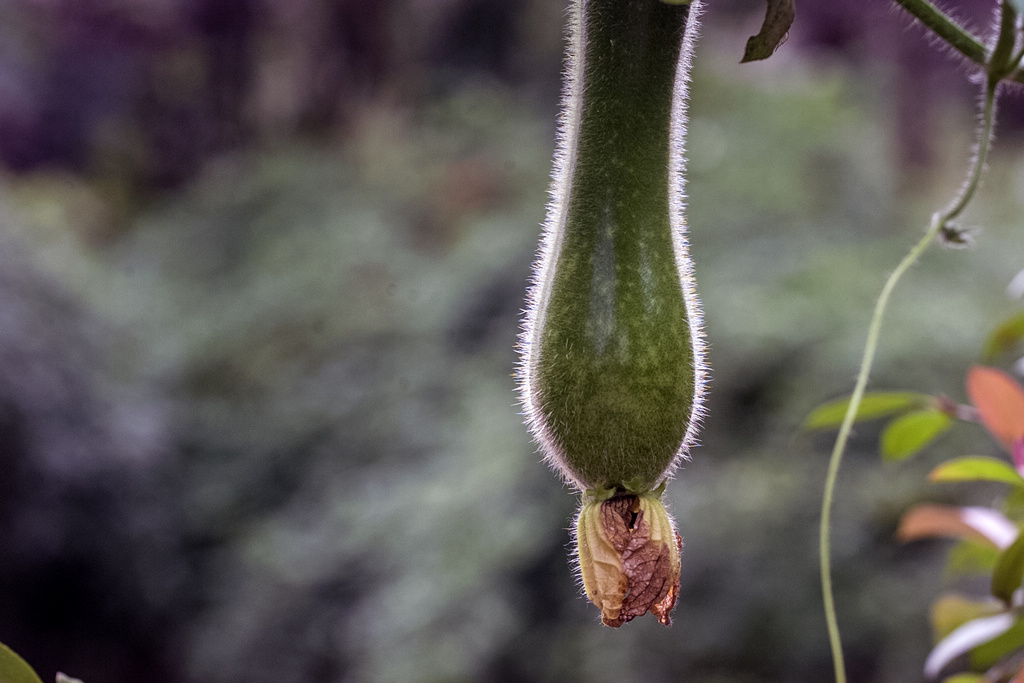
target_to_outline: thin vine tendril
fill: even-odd
[[[854,389],[830,457],[824,490],[820,522],[820,536],[819,540],[821,580],[826,621],[837,683],[846,683],[845,667],[836,611],[831,576],[830,542],[831,514],[836,483],[841,462],[857,412],[862,401],[876,353],[883,320],[892,293],[905,272],[914,264],[943,230],[949,228],[975,195],[984,172],[993,136],[996,95],[1001,78],[996,74],[986,79],[981,123],[978,130],[977,152],[968,171],[967,180],[957,195],[945,209],[935,213],[925,234],[910,250],[887,279],[875,304]]]

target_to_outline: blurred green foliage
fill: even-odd
[[[126,562],[104,598],[136,610],[159,654],[160,680],[218,682],[402,681],[702,681],[709,683],[815,680],[829,667],[815,560],[816,521],[826,449],[798,428],[812,407],[849,389],[872,302],[884,276],[923,227],[935,197],[947,196],[968,153],[972,103],[947,102],[941,140],[956,152],[910,192],[901,190],[879,72],[778,54],[766,64],[735,66],[736,36],[711,24],[697,49],[689,131],[689,217],[698,284],[706,313],[713,379],[703,443],[666,493],[684,538],[682,588],[672,630],[641,621],[619,631],[601,628],[564,559],[574,499],[543,466],[520,421],[513,386],[517,324],[543,211],[554,128],[552,108],[509,84],[474,78],[410,104],[375,98],[355,114],[341,137],[275,139],[214,155],[188,184],[148,199],[121,232],[92,229],[120,210],[84,176],[42,171],[5,178],[1,250],[31,279],[56,290],[82,321],[38,302],[31,287],[9,286],[7,296],[37,315],[42,330],[92,354],[68,371],[103,412],[90,416],[136,457],[104,495],[119,503],[122,544],[100,542],[113,532],[98,523],[80,535],[89,568],[103,552]],[[930,455],[901,465],[876,463],[877,433],[867,426],[857,434],[835,510],[835,579],[852,681],[914,681],[930,645],[926,607],[943,580],[939,547],[901,546],[892,538],[900,513],[923,496]],[[973,251],[929,253],[895,299],[874,375],[876,387],[953,393],[987,330],[1009,310],[1002,288],[1020,268],[1021,154],[1007,139],[972,217],[986,228]],[[45,672],[58,665],[87,681],[118,681],[118,653],[87,637],[109,614],[90,606],[60,639],[48,639],[46,624],[24,625],[36,603],[26,599],[0,620],[0,636]],[[16,480],[28,496],[58,479],[63,445],[47,452],[28,439],[16,467],[35,473]],[[44,414],[54,394],[17,385],[1,397],[10,415]],[[957,452],[986,452],[982,434],[958,433],[946,437]],[[2,338],[11,348],[41,339],[36,333]],[[54,346],[49,363],[71,367],[64,347]],[[44,568],[63,552],[58,546],[32,561]],[[11,529],[27,523],[19,511],[4,509]],[[109,457],[85,431],[80,446]],[[75,492],[100,487],[84,477]]]

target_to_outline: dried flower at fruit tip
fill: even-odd
[[[670,625],[670,614],[675,605],[679,589],[682,540],[661,500],[660,491],[640,495],[619,494],[600,500],[594,497],[582,506],[577,523],[577,551],[581,578],[588,598],[601,609],[603,624],[618,627],[634,618],[652,612],[664,626]]]

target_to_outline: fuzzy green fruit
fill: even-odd
[[[685,234],[683,172],[686,85],[698,3],[674,5],[655,0],[579,0],[573,6],[571,47],[551,198],[522,340],[521,391],[527,418],[550,463],[580,489],[617,489],[641,494],[652,490],[669,477],[695,440],[705,381],[700,310],[695,293]]]

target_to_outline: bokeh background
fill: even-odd
[[[850,391],[872,303],[887,274],[960,182],[970,151],[976,94],[971,69],[932,45],[923,32],[883,0],[802,2],[789,41],[766,63],[738,65],[745,40],[759,27],[765,6],[752,0],[715,0],[707,5],[692,78],[688,217],[714,371],[703,441],[666,493],[685,539],[681,595],[671,630],[647,618],[612,631],[580,595],[567,559],[575,497],[542,464],[518,415],[513,380],[518,320],[544,209],[558,100],[566,0],[2,0],[0,15],[0,637],[51,680],[58,669],[92,683],[313,683],[392,681],[696,681],[722,683],[828,680],[831,669],[819,597],[816,524],[830,436],[802,434],[799,423],[813,406]],[[835,527],[835,581],[852,682],[917,681],[929,643],[927,603],[949,585],[941,543],[900,546],[892,536],[901,511],[921,500],[992,500],[993,490],[929,486],[923,476],[940,458],[995,449],[981,431],[963,426],[909,464],[880,463],[876,426],[859,427],[841,476]],[[941,392],[963,401],[962,377],[992,326],[1022,305],[1006,297],[1005,286],[1024,265],[1024,107],[1011,93],[1005,100],[990,177],[967,223],[984,227],[971,251],[931,250],[892,301],[873,387]],[[990,25],[990,3],[964,0],[955,11],[978,31]]]

